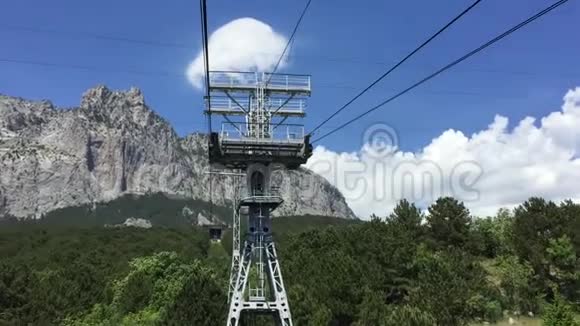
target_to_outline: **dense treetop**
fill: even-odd
[[[500,210],[496,216],[474,218],[462,203],[452,198],[439,198],[424,213],[411,203],[402,200],[392,212],[385,212],[384,217],[374,216],[370,222],[350,222],[331,218],[308,216],[275,219],[273,225],[295,325],[338,325],[457,326],[531,313],[542,316],[546,325],[574,325],[580,299],[580,206],[568,201],[559,204],[533,197],[512,211]],[[155,227],[151,229],[55,226],[45,223],[2,225],[0,236],[0,325],[39,325],[52,324],[77,325],[222,325],[227,311],[227,284],[231,246],[228,232],[222,244],[210,244],[205,230],[185,226]],[[273,325],[264,318],[257,318],[255,325]]]

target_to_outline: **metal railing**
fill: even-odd
[[[258,78],[258,74],[254,72],[239,72],[217,71],[209,71],[210,86],[215,87],[245,87],[250,88],[255,87],[259,80]]]
[[[225,71],[210,71],[209,73],[210,87],[227,88],[252,88],[257,87],[259,83],[267,84],[267,89],[274,90],[297,91],[302,91],[311,92],[311,77],[308,75],[282,74],[274,74],[262,72],[247,72]]]
[[[309,75],[302,75],[280,74],[263,73],[263,81],[267,81],[267,88],[273,88],[285,90],[295,90],[297,89],[307,91],[311,91],[311,80]]]
[[[268,107],[271,112],[277,111],[281,113],[304,113],[307,105],[306,100],[299,98],[286,99],[282,98],[270,98],[268,101]],[[218,96],[214,96],[210,98],[210,108],[213,110],[226,110],[234,112],[238,111],[241,113],[249,111],[247,98],[234,98],[235,101],[228,97]],[[255,105],[251,108],[255,109]]]
[[[281,98],[270,98],[269,101],[270,111],[273,112],[279,109],[286,112],[304,113],[307,105],[305,100],[298,98],[289,100]]]
[[[250,288],[249,291],[249,300],[252,301],[264,301],[266,298],[265,291],[264,289],[254,288]]]
[[[245,112],[250,111],[247,107],[247,99],[239,98],[235,98],[234,97],[235,101],[227,97],[214,96],[210,98],[210,109],[216,109],[236,111]],[[242,109],[239,105],[243,106],[243,111]]]
[[[279,186],[271,186],[270,189],[265,189],[261,190],[253,189],[249,190],[245,189],[242,193],[242,197],[261,197],[265,198],[274,197],[280,197],[282,192]]]
[[[236,140],[248,142],[274,142],[281,143],[279,142],[292,143],[303,143],[305,134],[303,125],[289,124],[282,124],[278,125],[274,129],[274,125],[270,125],[267,137],[257,138],[248,136],[248,123],[235,122],[231,123],[227,122],[222,122],[221,139],[223,141],[236,141]]]

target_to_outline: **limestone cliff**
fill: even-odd
[[[53,209],[112,200],[129,193],[136,194],[161,192],[196,199],[209,200],[210,194],[208,168],[206,135],[193,134],[180,138],[170,125],[147,106],[140,91],[136,88],[125,92],[112,91],[102,85],[84,92],[79,108],[65,109],[57,108],[47,101],[36,102],[0,95],[0,217],[9,215],[24,218],[36,218]],[[282,172],[279,182],[285,203],[276,211],[276,215],[301,215],[308,214],[355,218],[353,213],[338,190],[321,177],[305,169]],[[230,200],[232,193],[231,180],[225,177],[213,177],[211,190],[214,204],[223,205]]]

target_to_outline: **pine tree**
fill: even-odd
[[[471,219],[469,210],[462,203],[451,197],[443,197],[438,199],[435,203],[428,208],[429,214],[426,219],[427,221],[428,236],[436,248],[443,249],[451,247],[460,248],[464,246],[468,241],[470,229]]]

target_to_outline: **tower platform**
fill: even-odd
[[[247,207],[260,205],[267,207],[272,210],[282,204],[284,201],[281,196],[275,195],[260,195],[258,196],[250,196],[240,199],[239,206],[247,206]]]
[[[263,164],[269,164],[273,163],[282,164],[289,168],[294,169],[305,163],[312,154],[312,147],[309,136],[300,136],[288,133],[285,138],[260,138],[244,136],[239,133],[233,133],[222,131],[221,136],[217,133],[211,133],[209,145],[209,155],[212,162],[219,163],[229,168],[238,169],[244,169],[250,161]]]
[[[218,71],[210,71],[210,86],[212,91],[239,92],[255,91],[257,84],[264,83],[264,91],[273,94],[286,94],[310,96],[311,92],[311,84],[310,75],[286,74],[274,74],[263,72]]]

